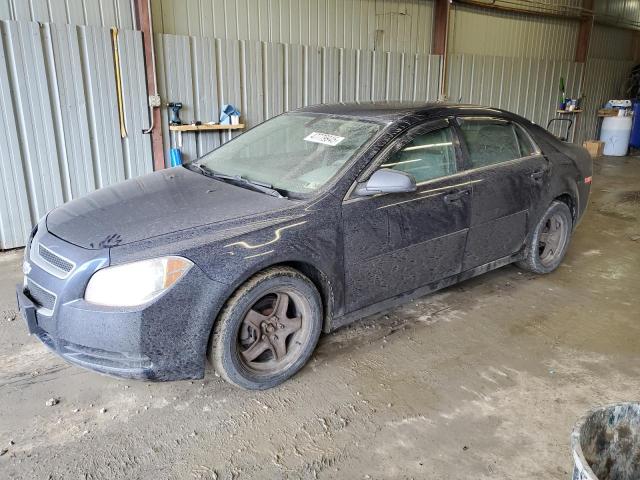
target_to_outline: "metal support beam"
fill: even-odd
[[[446,100],[447,87],[446,89],[447,81],[448,65],[447,46],[450,12],[450,0],[435,0],[434,9],[432,54],[441,55],[442,59],[439,84],[440,88],[438,100]]]
[[[583,13],[580,18],[580,22],[576,46],[575,61],[582,63],[586,62],[588,54],[589,47],[592,28],[593,26],[594,18],[593,14]],[[593,0],[582,0],[584,11],[593,11]]]
[[[432,54],[441,55],[446,55],[447,39],[450,3],[449,0],[435,0],[434,11],[434,17],[432,50]]]
[[[142,32],[143,40],[145,63],[147,92],[150,96],[158,94],[155,61],[155,52],[153,44],[153,36],[151,20],[151,9],[150,0],[134,0],[135,11],[136,15],[136,26]],[[150,112],[151,126],[145,133],[151,134],[154,170],[160,170],[165,168],[160,108],[154,107],[150,107]]]

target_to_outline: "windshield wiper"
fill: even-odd
[[[239,175],[230,175],[214,171],[214,170],[204,165],[197,163],[189,163],[189,168],[192,166],[198,169],[203,174],[207,176],[225,181],[233,182],[249,188],[255,191],[257,191],[279,198],[286,198],[278,190],[273,188],[271,184],[250,180]]]

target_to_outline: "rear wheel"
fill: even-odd
[[[517,263],[519,267],[540,274],[549,273],[555,270],[561,263],[566,253],[571,236],[572,228],[572,216],[568,206],[564,202],[554,201],[550,206],[532,233],[525,252],[525,259]]]
[[[297,372],[309,359],[318,341],[322,324],[322,305],[318,291],[309,279],[294,269],[279,266],[257,274],[238,290],[227,303],[216,323],[209,347],[209,358],[216,371],[229,382],[246,389],[266,389],[280,384]]]

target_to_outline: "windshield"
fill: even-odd
[[[382,128],[382,124],[317,114],[296,113],[281,115],[259,125],[202,157],[197,163],[211,170],[222,174],[238,176],[251,181],[270,185],[274,188],[303,194],[313,192],[326,184],[355,153]]]

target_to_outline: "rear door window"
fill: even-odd
[[[463,118],[459,123],[463,138],[468,148],[470,168],[477,168],[512,160],[530,155],[536,150],[520,127],[508,121],[499,119],[487,119]]]

